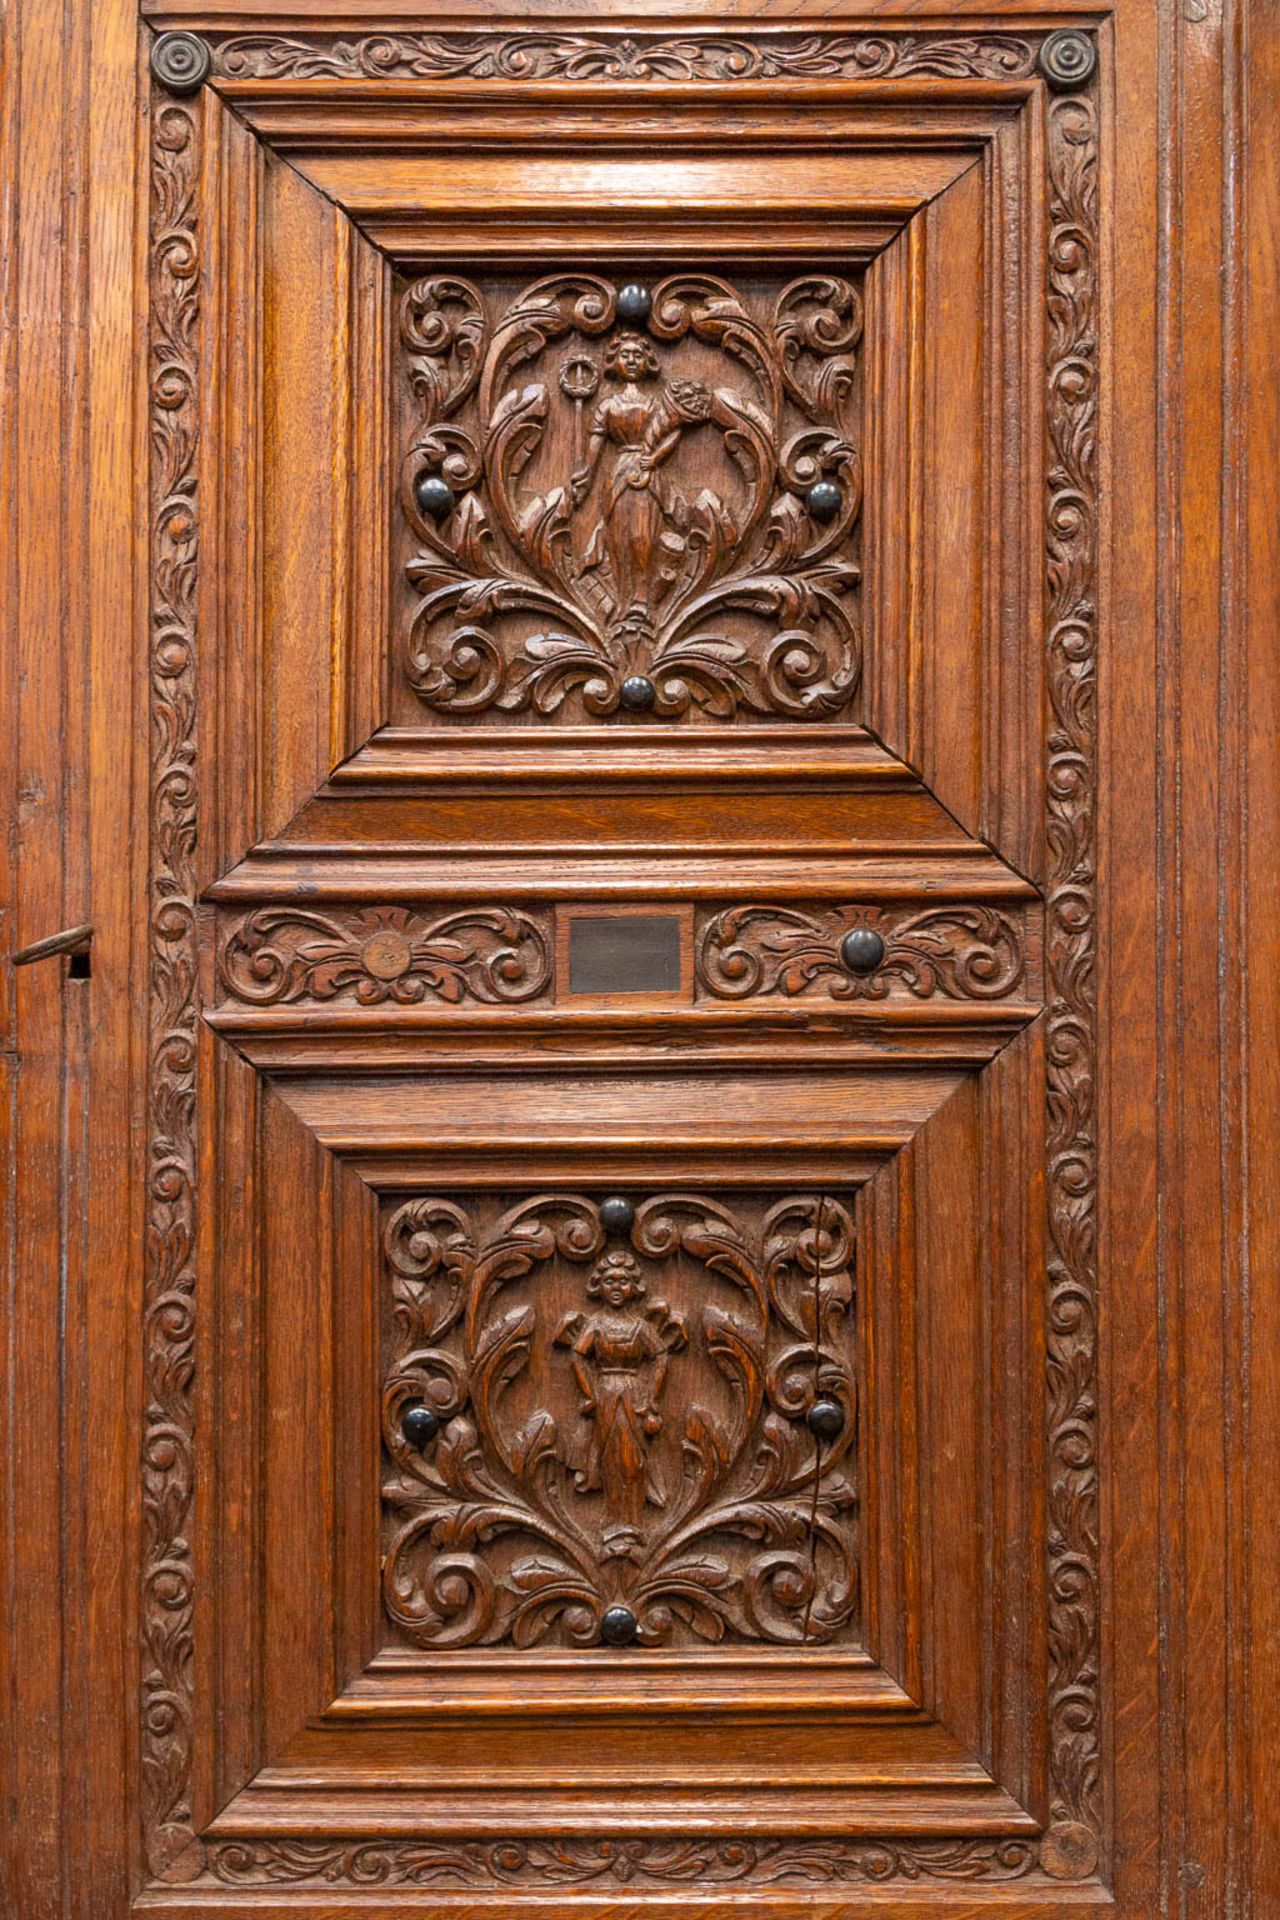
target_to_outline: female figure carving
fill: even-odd
[[[646,1502],[661,1508],[667,1501],[658,1462],[652,1457],[651,1444],[663,1425],[658,1405],[665,1387],[670,1352],[686,1344],[685,1321],[660,1301],[639,1310],[632,1303],[644,1300],[646,1289],[635,1258],[625,1249],[607,1253],[592,1270],[587,1289],[588,1298],[604,1301],[594,1313],[569,1315],[556,1333],[556,1344],[571,1347],[571,1366],[582,1397],[580,1412],[589,1426],[582,1452],[574,1463],[574,1485],[580,1493],[600,1491],[624,1533],[634,1537]]]
[[[643,390],[660,377],[660,364],[652,345],[640,335],[624,331],[611,343],[603,373],[621,389],[602,400],[593,414],[585,461],[571,476],[570,493],[575,508],[583,502],[597,473],[606,445],[618,449],[602,494],[601,519],[592,532],[583,561],[584,574],[608,561],[615,615],[620,619],[648,619],[660,547],[665,533],[679,550],[680,523],[687,512],[668,486],[662,468],[674,452],[685,429],[711,418],[711,396],[699,382],[683,379],[666,385],[657,396]]]

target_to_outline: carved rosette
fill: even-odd
[[[384,1605],[399,1632],[424,1647],[598,1643],[606,1609],[628,1608],[639,1646],[722,1640],[823,1643],[848,1632],[857,1600],[852,1221],[843,1204],[825,1194],[787,1197],[751,1216],[705,1197],[663,1193],[640,1204],[626,1236],[608,1236],[596,1202],[576,1195],[540,1196],[517,1204],[484,1228],[465,1207],[440,1197],[408,1201],[394,1212],[385,1231],[394,1333],[383,1393]],[[819,1443],[805,1422],[816,1400],[836,1402],[844,1415],[838,1438]],[[405,1412],[427,1408],[439,1435],[423,1449],[405,1437]]]
[[[751,904],[723,911],[707,922],[698,935],[696,962],[698,986],[705,993],[719,999],[743,999],[774,994],[791,997],[820,992],[835,998],[885,1000],[896,983],[918,998],[942,997],[960,1000],[994,1000],[1011,994],[1024,980],[1026,969],[1022,921],[980,905],[942,906],[915,913],[865,906],[814,912],[780,906]],[[865,928],[879,935],[884,944],[884,957],[869,974],[851,971],[842,958],[841,946],[848,933]]]
[[[724,279],[688,272],[625,293],[591,273],[544,277],[496,312],[473,283],[449,275],[416,281],[403,292],[400,331],[419,417],[403,467],[402,509],[415,545],[405,575],[415,594],[405,665],[408,680],[426,706],[444,717],[608,718],[622,709],[668,720],[749,716],[814,720],[846,712],[856,696],[862,660],[854,597],[860,576],[849,545],[861,508],[861,465],[853,437],[862,300],[850,281],[819,273],[791,281],[763,317]]]
[[[227,992],[236,999],[257,1006],[349,999],[362,1006],[419,1004],[430,997],[448,1003],[514,1004],[533,1000],[550,989],[551,953],[548,927],[520,911],[502,908],[469,908],[433,918],[394,908],[321,912],[290,907],[258,909],[236,924],[222,945],[218,973]]]

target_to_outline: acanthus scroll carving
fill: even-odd
[[[489,1218],[483,1204],[428,1197],[403,1203],[386,1225],[393,1331],[384,1391],[384,1600],[389,1617],[409,1640],[432,1647],[545,1641],[586,1647],[610,1636],[605,1615],[621,1608],[640,1646],[725,1639],[824,1643],[848,1631],[857,1598],[852,1222],[844,1205],[826,1194],[730,1207],[708,1197],[671,1193],[645,1199],[626,1234],[608,1233],[597,1202],[572,1194],[533,1197]],[[805,1417],[818,1400],[840,1409],[839,1434],[815,1441]],[[428,1444],[408,1417],[425,1413]]]
[[[768,79],[1021,78],[1033,71],[1038,40],[1009,34],[893,33],[870,34],[770,32],[758,35],[699,32],[637,34],[539,29],[521,32],[370,33],[359,38],[268,34],[234,35],[214,41],[215,72],[234,79],[400,78],[575,82],[732,81]]]
[[[749,716],[819,719],[848,711],[857,691],[862,657],[855,602],[859,571],[850,549],[861,506],[861,462],[854,440],[862,299],[851,282],[826,273],[798,277],[774,296],[768,314],[724,280],[702,273],[673,274],[651,289],[583,274],[552,275],[529,285],[502,311],[469,281],[447,275],[413,282],[402,295],[401,336],[420,416],[404,464],[402,508],[415,544],[405,575],[417,593],[405,659],[408,682],[434,713],[460,719],[526,713],[540,720],[650,713],[661,719]]]
[[[197,1854],[192,1793],[195,1579],[190,1526],[196,1471],[194,1400],[198,1153],[196,1144],[197,980],[195,897],[199,500],[197,483],[201,406],[198,380],[201,260],[197,191],[200,161],[197,112],[159,99],[152,117],[149,394],[151,469],[150,800],[148,1141],[142,1362],[145,1372],[141,1473],[141,1774],[146,1858],[154,1874],[170,1874],[179,1860]]]
[[[867,1840],[801,1837],[651,1838],[634,1836],[542,1839],[522,1836],[493,1841],[299,1839],[225,1841],[211,1850],[210,1877],[226,1884],[501,1887],[640,1883],[682,1885],[879,1883],[893,1881],[954,1883],[1008,1881],[1036,1878],[1036,1844],[1017,1838]]]
[[[1097,719],[1099,233],[1098,114],[1095,94],[1085,90],[1052,99],[1047,116],[1048,157],[1046,615],[1050,731],[1048,736],[1046,954],[1051,996],[1048,1012],[1047,1190],[1050,1239],[1046,1349],[1048,1433],[1049,1719],[1056,1871],[1069,1878],[1093,1869],[1101,1824],[1101,1606],[1098,1444],[1098,1351],[1095,911]]]
[[[897,982],[916,998],[994,1000],[1011,994],[1025,979],[1026,963],[1022,922],[989,906],[962,904],[906,912],[870,907],[808,911],[783,906],[748,904],[717,913],[699,932],[696,963],[699,988],[718,998],[735,999],[777,994],[791,998],[819,990],[837,998],[886,999]],[[868,973],[852,970],[842,956],[842,943],[860,928],[880,936],[884,955]]]
[[[548,927],[520,911],[506,908],[470,908],[432,917],[397,908],[321,911],[287,906],[259,908],[235,925],[220,949],[219,974],[230,995],[248,1004],[267,1005],[352,998],[358,1005],[417,1004],[431,997],[447,1003],[521,1004],[547,991],[552,976]]]

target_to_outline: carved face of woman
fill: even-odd
[[[629,1302],[634,1291],[632,1279],[625,1272],[619,1273],[608,1273],[602,1280],[602,1292],[605,1299],[611,1307],[620,1308]]]
[[[595,1274],[592,1290],[600,1295],[610,1307],[617,1309],[627,1305],[641,1290],[638,1275],[630,1259],[625,1256],[607,1257]]]
[[[613,365],[624,380],[631,382],[639,382],[652,377],[653,369],[650,353],[644,342],[638,338],[625,336],[615,345],[612,357]]]

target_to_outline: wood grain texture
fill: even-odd
[[[832,1920],[854,1899],[902,1920],[930,1913],[1243,1920],[1277,1901],[1274,1520],[1259,1465],[1277,1445],[1275,1133],[1276,529],[1274,22],[1246,0],[1079,15],[1103,62],[1086,94],[1045,93],[1034,62],[1047,21],[1007,8],[850,21],[825,4],[640,23],[605,0],[569,21],[440,19],[387,2],[168,5],[161,20],[218,23],[214,88],[193,105],[159,96],[139,128],[136,24],[124,7],[16,5],[6,17],[6,615],[6,947],[92,919],[92,980],[34,968],[4,987],[7,1303],[4,1515],[7,1903],[20,1916],[398,1911],[723,1915],[747,1906]],[[770,278],[843,247],[865,290],[867,395],[897,398],[864,435],[865,713],[889,751],[848,727],[804,749],[762,724],[751,747],[614,723],[607,756],[575,725],[536,747],[494,735],[463,786],[462,745],[428,746],[389,706],[391,272],[375,249],[464,248],[439,175],[411,209],[434,91],[486,214],[470,270],[483,280],[529,261],[684,264],[670,208],[644,209],[643,141],[681,119],[696,190],[688,263]],[[427,1712],[430,1671],[378,1665],[376,1327],[360,1277],[378,1272],[377,1201],[598,1187],[602,1169],[661,1192],[687,1175],[700,1195],[851,1191],[860,1256],[855,1362],[863,1423],[863,1666],[719,1664],[704,1713],[674,1669],[620,1665],[599,1741],[574,1648],[469,1675]],[[626,1014],[359,999],[418,926],[503,899],[538,927],[559,901],[675,899],[703,930],[738,907],[816,925],[823,970],[763,999]],[[885,923],[982,910],[1029,929],[1027,971],[1009,995],[917,993],[899,971],[884,998],[826,999],[833,916],[873,910]],[[326,916],[375,966],[264,1008],[215,993],[215,934],[282,911]],[[856,147],[880,116],[875,194],[934,136],[954,157],[923,216],[907,189],[853,226],[806,216],[832,194],[799,128],[812,96]],[[523,98],[591,156],[578,183],[624,211],[540,207],[555,167],[515,169]],[[774,114],[794,147],[752,217],[709,152]],[[510,99],[507,159],[479,161]],[[349,184],[363,233],[326,198]]]
[[[139,1510],[137,1393],[142,1250],[143,1033],[147,738],[140,638],[145,630],[147,454],[143,431],[145,294],[140,278],[148,185],[137,121],[136,25],[131,5],[63,8],[24,0],[0,21],[0,251],[3,255],[0,470],[0,781],[7,824],[0,859],[0,1156],[0,1263],[4,1272],[0,1360],[0,1587],[0,1802],[6,1839],[0,1850],[0,1906],[35,1920],[125,1912],[137,1872],[137,1638],[124,1623],[136,1608]],[[71,979],[62,958],[11,972],[14,949],[86,921],[94,926],[91,980]]]

